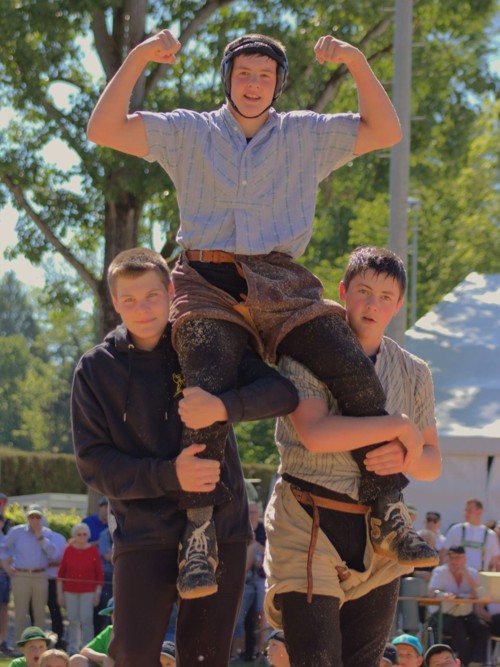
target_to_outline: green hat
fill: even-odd
[[[23,630],[20,640],[19,639],[16,643],[17,646],[24,646],[27,642],[40,639],[44,641],[49,645],[50,639],[48,635],[40,628],[36,626],[29,626]]]
[[[107,616],[111,615],[114,611],[114,598],[110,598],[108,602],[107,607],[103,609],[98,612],[98,615],[103,616]]]

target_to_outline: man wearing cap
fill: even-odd
[[[461,663],[460,659],[456,655],[451,646],[444,644],[435,644],[429,647],[424,656],[424,659],[426,667],[460,667]]]
[[[394,645],[390,643],[387,643],[382,657],[380,663],[380,667],[399,666],[400,664],[398,651]]]
[[[402,667],[420,667],[423,663],[423,648],[419,640],[416,636],[409,634],[403,634],[392,639],[392,645],[396,647],[399,657],[399,664]]]
[[[9,667],[36,667],[38,663],[40,656],[49,646],[49,637],[40,627],[34,626],[28,626],[22,633],[20,638],[16,643],[23,655],[10,662]]]
[[[6,539],[0,550],[2,566],[11,579],[15,610],[14,635],[16,640],[20,639],[31,603],[34,622],[41,628],[45,628],[45,609],[48,599],[48,576],[47,571],[49,564],[55,556],[56,548],[50,539],[51,531],[42,525],[43,511],[39,505],[30,505],[26,511],[27,523],[13,527],[8,534]]]
[[[485,665],[487,650],[487,644],[490,634],[489,626],[475,612],[473,603],[453,602],[454,598],[476,598],[480,581],[478,571],[466,565],[466,556],[464,547],[460,546],[449,547],[447,554],[447,562],[435,568],[431,576],[429,584],[429,591],[432,596],[443,598],[449,598],[450,602],[442,603],[442,623],[443,633],[451,637],[451,642],[461,660],[463,665]],[[433,628],[437,629],[439,621],[437,611],[431,615],[430,624]]]
[[[89,526],[90,532],[89,542],[92,544],[98,545],[99,537],[102,531],[108,527],[108,500],[104,495],[99,498],[98,510],[97,513],[88,516],[83,519],[82,522]]]

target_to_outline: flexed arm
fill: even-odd
[[[398,117],[390,99],[382,85],[375,75],[363,53],[355,47],[332,36],[328,35],[320,38],[316,44],[314,50],[317,61],[321,64],[328,62],[336,64],[343,64],[348,68],[356,83],[358,95],[358,108],[361,118],[357,137],[354,149],[354,153],[358,155],[381,148],[392,146],[401,140],[401,129]]]
[[[91,115],[87,129],[87,135],[89,140],[100,145],[141,157],[145,156],[148,152],[148,145],[143,120],[140,114],[134,113],[129,115],[129,103],[132,92],[137,81],[148,63],[153,62],[164,64],[176,64],[176,53],[181,49],[181,44],[169,30],[163,30],[135,47],[128,55],[120,68],[106,87],[98,101]]]

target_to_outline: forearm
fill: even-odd
[[[375,75],[364,55],[359,51],[359,56],[347,65],[356,83],[358,96],[358,110],[361,116],[359,141],[356,142],[355,153],[358,154],[381,148],[392,146],[401,140],[401,127],[396,111],[386,91]]]
[[[102,663],[106,657],[106,654],[101,653],[94,650],[88,647],[81,648],[80,654],[91,661],[95,663],[102,664]]]
[[[147,63],[138,48],[131,51],[115,75],[103,91],[91,115],[87,129],[87,135],[90,141],[105,146],[115,148],[115,138],[121,139],[130,120],[129,109],[130,100],[133,90]],[[117,148],[121,149],[121,145]]]
[[[331,453],[355,450],[365,446],[392,440],[398,437],[406,427],[405,417],[389,415],[376,417],[350,417],[325,414],[317,419],[313,413],[310,418],[303,419],[300,413],[301,405],[298,410],[291,415],[292,422],[303,444],[309,449],[317,453]]]
[[[405,469],[406,472],[416,479],[424,481],[432,481],[438,478],[441,472],[442,464],[437,429],[435,425],[424,429],[422,432],[425,444],[420,458],[410,463]]]
[[[439,451],[433,446],[428,444],[424,444],[422,455],[418,461],[413,461],[405,471],[415,479],[423,481],[432,481],[438,478],[441,472],[441,457]]]
[[[298,401],[298,395],[293,384],[276,373],[275,376],[258,379],[251,384],[238,390],[226,392],[219,397],[224,405],[230,422],[250,421],[275,417],[287,414],[296,408]]]

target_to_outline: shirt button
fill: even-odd
[[[246,186],[247,185],[247,181],[245,180],[243,180],[242,183],[243,186]]]

